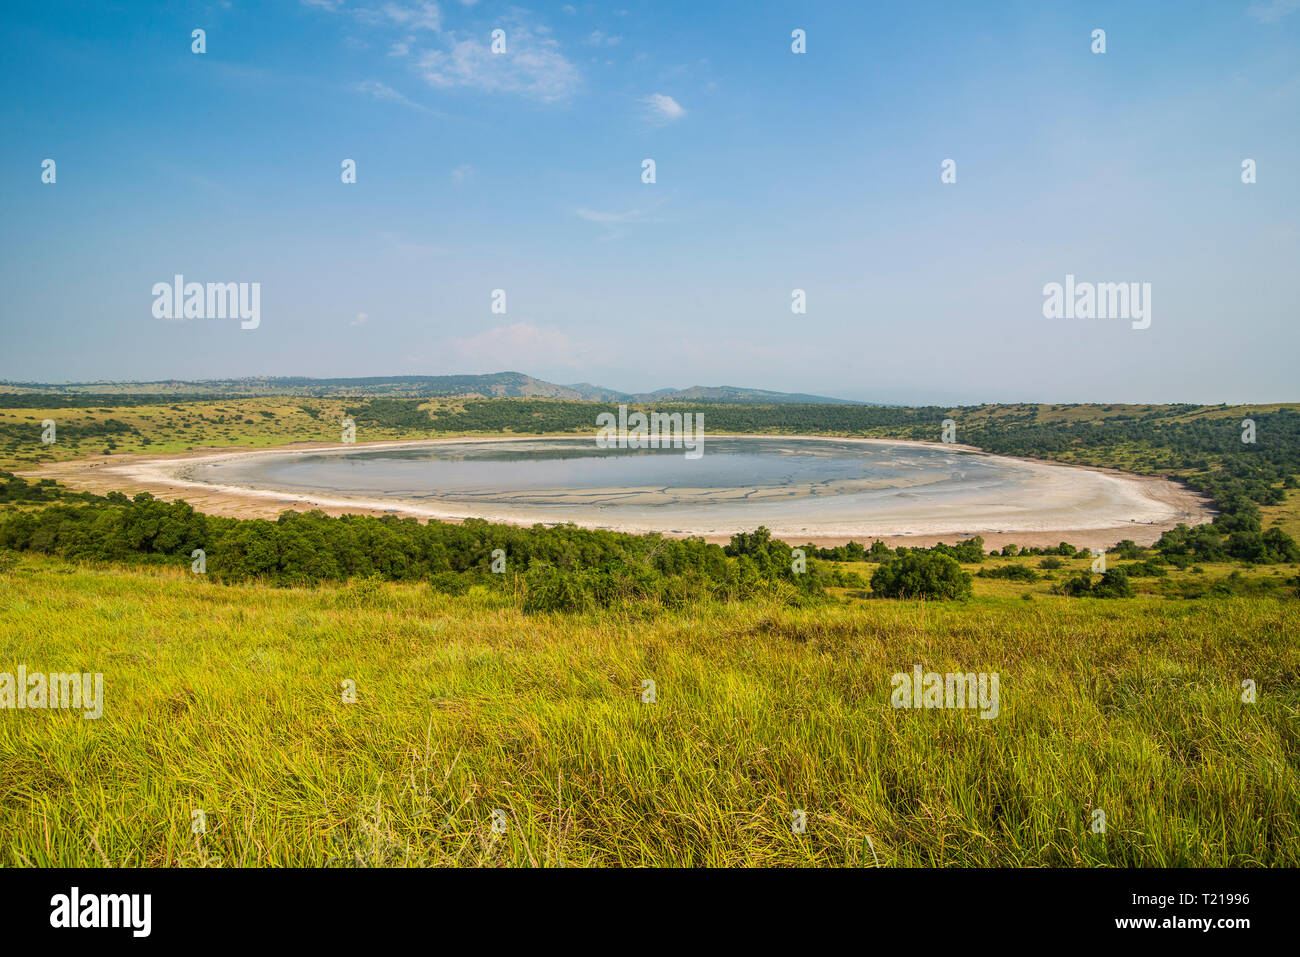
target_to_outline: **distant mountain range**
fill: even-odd
[[[586,383],[578,383],[556,388],[571,390],[584,399],[600,401],[639,402],[661,402],[688,401],[748,404],[864,404],[841,399],[801,393],[786,393],[732,386],[694,386],[684,389],[663,389],[647,393],[622,393]]]
[[[866,404],[830,397],[729,386],[695,386],[684,389],[663,389],[647,393],[627,393],[587,383],[560,385],[513,371],[480,375],[367,377],[357,378],[256,377],[202,381],[100,382],[55,384],[0,382],[0,392],[16,393],[133,395],[311,395],[344,394],[401,397],[522,397],[638,403],[687,401],[744,404]]]

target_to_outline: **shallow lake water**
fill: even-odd
[[[425,514],[522,522],[572,522],[603,527],[710,534],[765,525],[788,532],[980,530],[1061,526],[1062,508],[1087,527],[1123,524],[1137,503],[1127,501],[1123,484],[1095,472],[1027,462],[935,445],[860,442],[851,440],[707,436],[702,457],[689,458],[682,449],[602,450],[591,437],[447,442],[379,448],[353,448],[227,456],[190,465],[184,477],[201,483],[379,505],[417,506]]]

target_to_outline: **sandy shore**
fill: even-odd
[[[1178,523],[1198,524],[1213,515],[1200,495],[1182,485],[1162,478],[1141,476],[1108,469],[1089,469],[1025,459],[1010,459],[1021,466],[1032,466],[1044,475],[1044,496],[1033,519],[1016,528],[1016,517],[993,518],[959,514],[943,521],[909,522],[892,527],[876,525],[780,527],[779,521],[765,523],[785,540],[830,545],[881,538],[888,544],[927,545],[981,534],[990,548],[1010,543],[1021,545],[1054,545],[1063,540],[1082,547],[1108,547],[1125,538],[1147,545]],[[445,443],[500,442],[501,436],[346,444],[320,442],[299,443],[267,449],[211,448],[164,456],[127,455],[101,456],[46,465],[18,473],[27,479],[52,478],[71,488],[99,493],[118,491],[131,495],[146,491],[166,501],[183,498],[203,513],[244,518],[273,518],[287,509],[302,511],[317,509],[331,515],[350,514],[392,515],[459,521],[471,512],[488,520],[530,525],[537,521],[537,513],[490,510],[350,498],[342,493],[323,496],[215,485],[191,480],[186,473],[196,465],[238,457],[362,449],[409,448]],[[1075,506],[1052,511],[1054,496],[1080,482],[1079,472],[1093,485],[1101,475],[1118,502],[1124,502],[1124,515],[1112,524],[1081,519]],[[725,529],[660,529],[667,535],[702,534],[707,540],[725,542],[731,533]],[[897,440],[838,438],[834,440],[891,445],[928,445]],[[626,531],[641,531],[645,528],[581,520],[577,523]],[[943,448],[985,454],[968,446],[950,445]],[[778,436],[782,439],[825,439],[829,436]]]

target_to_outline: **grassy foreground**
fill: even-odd
[[[0,711],[0,862],[16,866],[491,865],[1300,865],[1300,602],[1269,597],[1178,601],[1148,596],[1117,602],[983,594],[966,603],[854,602],[794,611],[756,603],[582,616],[525,616],[504,596],[479,588],[455,598],[412,583],[309,589],[221,586],[178,570],[80,566],[25,555],[0,576],[0,670],[104,672],[106,704],[99,721],[64,711]],[[927,670],[1000,673],[1000,715],[988,721],[974,711],[893,709],[890,676],[916,664]],[[791,812],[806,810],[807,833],[791,833]],[[656,682],[657,703],[641,702],[643,678]],[[1258,685],[1257,703],[1241,702],[1244,678]],[[342,702],[343,680],[356,681],[356,704]],[[1093,809],[1105,811],[1106,833],[1092,833]],[[194,811],[203,810],[206,833],[193,833]]]

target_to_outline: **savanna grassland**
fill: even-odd
[[[106,674],[104,717],[93,721],[69,712],[7,712],[0,724],[0,851],[10,865],[876,865],[1294,865],[1300,861],[1297,601],[1274,597],[1181,602],[1144,596],[1121,602],[1005,593],[1001,582],[964,603],[867,601],[794,609],[758,600],[664,611],[645,607],[585,614],[524,615],[513,596],[480,587],[452,597],[420,585],[364,582],[312,589],[214,584],[180,570],[75,566],[25,555],[6,571],[0,599],[0,659],[51,671],[74,668]],[[1001,680],[1000,712],[892,709],[889,677],[916,664],[939,671],[997,671]],[[795,809],[807,811],[807,833],[790,832]],[[1258,701],[1242,703],[1242,680],[1256,681]],[[355,680],[356,704],[342,703],[343,681]],[[656,682],[656,703],[640,700],[645,679]],[[206,814],[206,834],[192,834],[193,811]],[[1091,830],[1097,808],[1107,816],[1104,835]],[[509,823],[503,836],[491,828],[498,808]]]
[[[807,575],[790,574],[790,544],[741,535],[726,548],[593,533],[287,515],[277,522],[208,518],[176,503],[91,495],[10,478],[0,482],[0,670],[103,672],[104,716],[57,710],[0,710],[0,862],[9,866],[760,865],[1294,866],[1300,863],[1300,554],[1291,538],[1300,531],[1298,407],[988,406],[963,409],[711,405],[710,429],[931,439],[942,417],[958,419],[961,441],[996,451],[1173,476],[1204,490],[1219,511],[1213,524],[1167,536],[1152,549],[1125,544],[1106,556],[1111,575],[1096,579],[1092,556],[1074,548],[986,553],[977,539],[949,549],[812,549]],[[337,440],[341,417],[355,417],[359,441],[461,434],[536,434],[590,429],[594,404],[562,400],[340,396],[47,396],[0,401],[0,464],[17,472],[54,458]],[[999,674],[999,711],[892,708],[891,676],[925,670]],[[910,562],[952,590],[947,598],[887,597],[888,574]],[[506,536],[523,565],[507,576],[488,573],[490,549]],[[190,545],[211,541],[209,574],[190,573]],[[1248,415],[1259,424],[1259,445],[1242,447],[1239,424]],[[39,444],[42,419],[58,422],[59,443]],[[806,811],[807,833],[791,833],[793,811]]]

